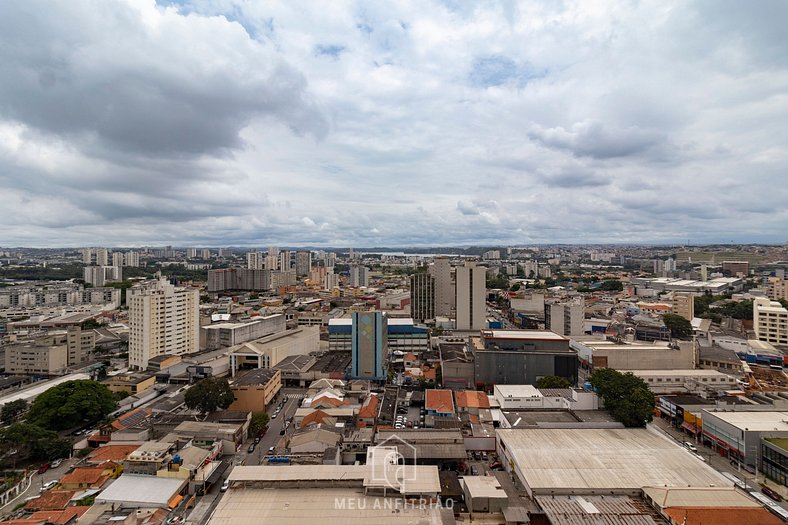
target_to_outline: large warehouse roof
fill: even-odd
[[[552,492],[565,493],[573,490],[583,493],[617,490],[636,490],[648,486],[681,486],[686,487],[733,486],[731,482],[678,445],[647,429],[503,429],[498,432],[504,451],[514,461],[518,474],[534,493],[543,494]]]
[[[187,480],[179,478],[166,478],[154,476],[123,474],[101,493],[96,499],[96,503],[113,503],[125,507],[166,507],[171,499],[181,491]]]
[[[404,505],[401,498],[381,498],[364,496],[363,492],[343,489],[274,489],[231,488],[223,496],[207,525],[257,525],[261,523],[275,523],[281,525],[300,525],[304,523],[340,523],[344,525],[387,525],[428,524],[437,525],[454,523],[453,512],[417,505]],[[289,467],[281,467],[283,471]]]

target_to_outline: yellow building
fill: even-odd
[[[134,395],[151,387],[155,384],[155,376],[153,375],[138,373],[126,373],[113,376],[104,381],[108,388],[113,392],[125,392]]]
[[[242,375],[237,376],[231,387],[236,399],[230,406],[229,410],[256,412],[264,411],[281,388],[281,371],[272,369],[253,369]]]

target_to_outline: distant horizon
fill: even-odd
[[[663,248],[744,247],[760,246],[767,247],[779,247],[788,245],[788,241],[778,242],[714,242],[697,244],[642,242],[638,243],[622,241],[618,243],[603,242],[551,243],[547,242],[522,244],[498,243],[443,245],[401,245],[364,247],[333,245],[282,245],[274,243],[268,244],[263,243],[239,245],[179,244],[169,243],[155,244],[121,245],[97,244],[67,246],[63,245],[59,246],[0,246],[1,250],[28,249],[55,250],[78,250],[84,248],[130,249],[143,249],[148,248],[157,249],[170,246],[174,249],[200,248],[205,249],[258,249],[264,251],[269,247],[275,247],[281,250],[314,250],[347,251],[351,249],[355,252],[362,252],[366,253],[378,251],[387,252],[411,252],[417,250],[447,250],[490,249],[527,249],[533,247],[623,247]]]

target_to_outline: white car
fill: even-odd
[[[689,442],[684,442],[685,447],[692,451],[693,452],[697,452],[697,450],[698,450],[696,446]]]
[[[41,492],[42,490],[42,492],[50,489],[54,487],[58,484],[58,480],[52,480],[42,485]]]
[[[62,464],[63,460],[61,459],[55,459],[51,464],[50,468],[56,468],[60,466]]]

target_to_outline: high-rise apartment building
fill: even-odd
[[[118,266],[86,266],[83,270],[83,278],[86,284],[87,283],[97,287],[101,287],[110,282],[122,281],[122,268]]]
[[[270,279],[270,288],[277,291],[279,288],[291,286],[297,284],[297,279],[295,270],[289,270],[285,271],[279,271],[271,272]]]
[[[139,259],[139,253],[133,251],[129,251],[124,254],[124,258],[125,266],[132,267],[139,267],[140,264]]]
[[[199,351],[199,289],[176,287],[163,279],[157,281],[150,281],[130,289],[127,299],[129,310],[129,366],[136,369],[146,369],[151,358],[161,355],[180,355]]]
[[[121,252],[112,252],[112,266],[119,267],[125,266],[124,265],[124,260],[123,253]]]
[[[82,255],[84,265],[91,265],[93,262],[93,252],[92,248],[82,248],[80,251]]]
[[[260,270],[264,269],[265,258],[264,254],[256,251],[251,251],[247,253],[247,268],[253,270]]]
[[[778,302],[781,299],[788,300],[788,280],[784,279],[781,277],[769,277],[767,283],[767,297]]]
[[[452,269],[448,257],[435,257],[433,264],[430,268],[430,273],[433,277],[435,281],[435,293],[434,306],[435,316],[446,317],[451,317],[453,309],[455,308],[455,288],[452,279]]]
[[[287,271],[291,269],[291,252],[286,250],[279,253],[279,271]]]
[[[279,269],[279,259],[278,255],[267,255],[264,261],[264,265],[266,270],[275,271]]]
[[[368,268],[364,266],[354,265],[350,267],[350,285],[353,287],[367,287],[369,283],[368,280]]]
[[[241,269],[218,269],[218,270],[208,270],[207,292],[217,292],[234,290],[255,291],[263,291],[271,288],[271,272],[267,270]]]
[[[95,248],[96,260],[96,266],[109,266],[109,259],[108,250],[105,248]]]
[[[334,288],[339,288],[339,275],[332,272],[327,272],[323,279],[323,288],[326,290],[330,290]]]
[[[186,251],[186,257],[189,258],[196,258],[197,256],[197,248],[187,248]]]
[[[429,319],[434,319],[435,315],[435,278],[427,272],[419,272],[410,276],[411,315],[417,322],[423,322]]]
[[[584,319],[585,307],[581,299],[580,301],[549,303],[545,303],[545,327],[549,330],[559,335],[566,336],[579,336],[584,335]]]
[[[352,313],[351,344],[351,377],[356,379],[379,380],[385,379],[386,373],[384,366],[384,362],[388,352],[387,336],[388,332],[386,316],[381,312],[356,312]]]
[[[788,346],[788,310],[776,301],[772,301],[768,298],[756,297],[753,302],[753,326],[755,333],[757,339],[776,345],[783,346]]]
[[[268,254],[269,256],[278,257],[278,256],[280,252],[279,248],[275,246],[269,246],[268,249]]]
[[[211,258],[211,254],[210,249],[205,248],[200,251],[200,256],[202,260],[207,260]]]
[[[673,292],[672,313],[680,316],[690,321],[694,318],[694,304],[695,294],[691,292]]]
[[[311,252],[307,251],[298,251],[295,255],[295,268],[297,277],[301,277],[308,276],[312,266],[311,261]]]
[[[464,265],[456,268],[456,330],[480,330],[486,327],[486,268],[473,261],[467,261]]]

